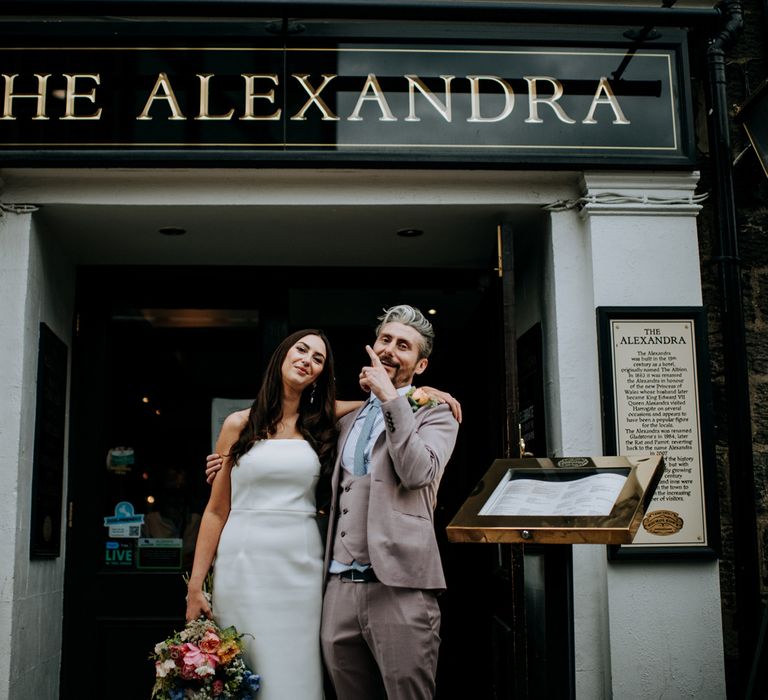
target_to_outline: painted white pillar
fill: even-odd
[[[47,700],[58,698],[61,651],[61,631],[64,564],[63,548],[64,530],[62,526],[62,556],[49,560],[30,560],[29,554],[39,323],[43,321],[70,346],[74,282],[73,267],[55,246],[37,230],[32,214],[3,211],[0,217],[0,397],[0,548],[0,700],[24,700],[31,697]]]
[[[27,455],[21,436],[23,393],[25,309],[29,263],[31,216],[0,212],[0,394],[3,398],[0,404],[0,478],[4,487],[0,490],[0,698],[9,698],[11,679],[11,650],[13,646],[14,595],[18,505],[17,493],[20,465],[32,456]]]
[[[611,693],[605,695],[619,698],[676,700],[685,697],[721,699],[725,693],[718,562],[661,560],[636,562],[609,562],[605,567],[610,658]],[[583,209],[591,271],[594,306],[696,306],[702,303],[696,216],[700,207],[690,200],[698,180],[698,173],[589,173],[584,173],[584,194],[589,202]],[[595,320],[592,308],[590,334],[594,344]],[[605,194],[618,194],[620,198],[605,204]]]

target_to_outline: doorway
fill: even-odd
[[[491,697],[491,603],[484,572],[492,571],[494,551],[481,547],[458,547],[445,542],[445,526],[502,447],[503,399],[497,381],[503,368],[498,323],[499,309],[490,269],[383,268],[167,267],[86,266],[79,269],[77,285],[77,324],[73,358],[73,405],[70,447],[69,516],[61,697],[76,697],[82,680],[76,670],[79,638],[96,640],[94,695],[114,699],[148,697],[154,671],[146,657],[155,643],[183,625],[184,600],[183,572],[189,570],[196,527],[208,496],[203,473],[204,456],[210,451],[215,408],[223,400],[242,400],[246,404],[256,394],[266,359],[282,336],[301,327],[319,326],[329,334],[336,358],[339,396],[360,397],[355,370],[365,361],[363,346],[372,339],[375,317],[383,308],[402,301],[433,310],[438,340],[423,382],[448,390],[462,401],[465,416],[456,449],[441,486],[436,522],[449,587],[442,599],[443,637],[438,680],[440,697],[454,697],[458,691],[473,697]],[[128,504],[141,521],[133,531],[104,520],[115,515],[118,504]]]

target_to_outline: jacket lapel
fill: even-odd
[[[385,444],[386,436],[385,438],[386,426],[377,437],[371,449],[371,459],[369,473],[373,474],[377,469],[378,464],[381,460],[377,458],[381,453],[380,451]]]
[[[348,417],[344,416],[346,420],[342,419],[343,424],[341,427],[337,443],[338,451],[337,449],[336,466],[340,466],[342,454],[352,428],[360,412],[365,405],[364,403],[360,408]]]

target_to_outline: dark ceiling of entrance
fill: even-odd
[[[381,267],[487,268],[495,263],[497,224],[509,221],[520,238],[542,233],[544,217],[539,209],[463,205],[427,206],[167,206],[45,205],[34,215],[43,235],[57,240],[64,253],[76,264],[181,265],[217,265]],[[421,229],[424,234],[414,238],[397,235],[403,229]],[[162,235],[158,230],[168,227],[185,229],[184,235]]]

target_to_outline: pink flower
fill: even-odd
[[[184,654],[183,646],[178,645],[172,645],[169,649],[169,654],[171,658],[175,660],[182,659]]]
[[[224,684],[222,680],[215,680],[212,685],[213,696],[218,696],[222,694],[224,690]]]
[[[185,643],[183,646],[183,659],[185,666],[191,665],[191,666],[196,667],[206,663],[207,659],[205,654],[195,645],[190,643]]]
[[[207,654],[214,654],[218,651],[220,644],[220,640],[218,636],[211,632],[207,632],[199,643],[200,650]]]

